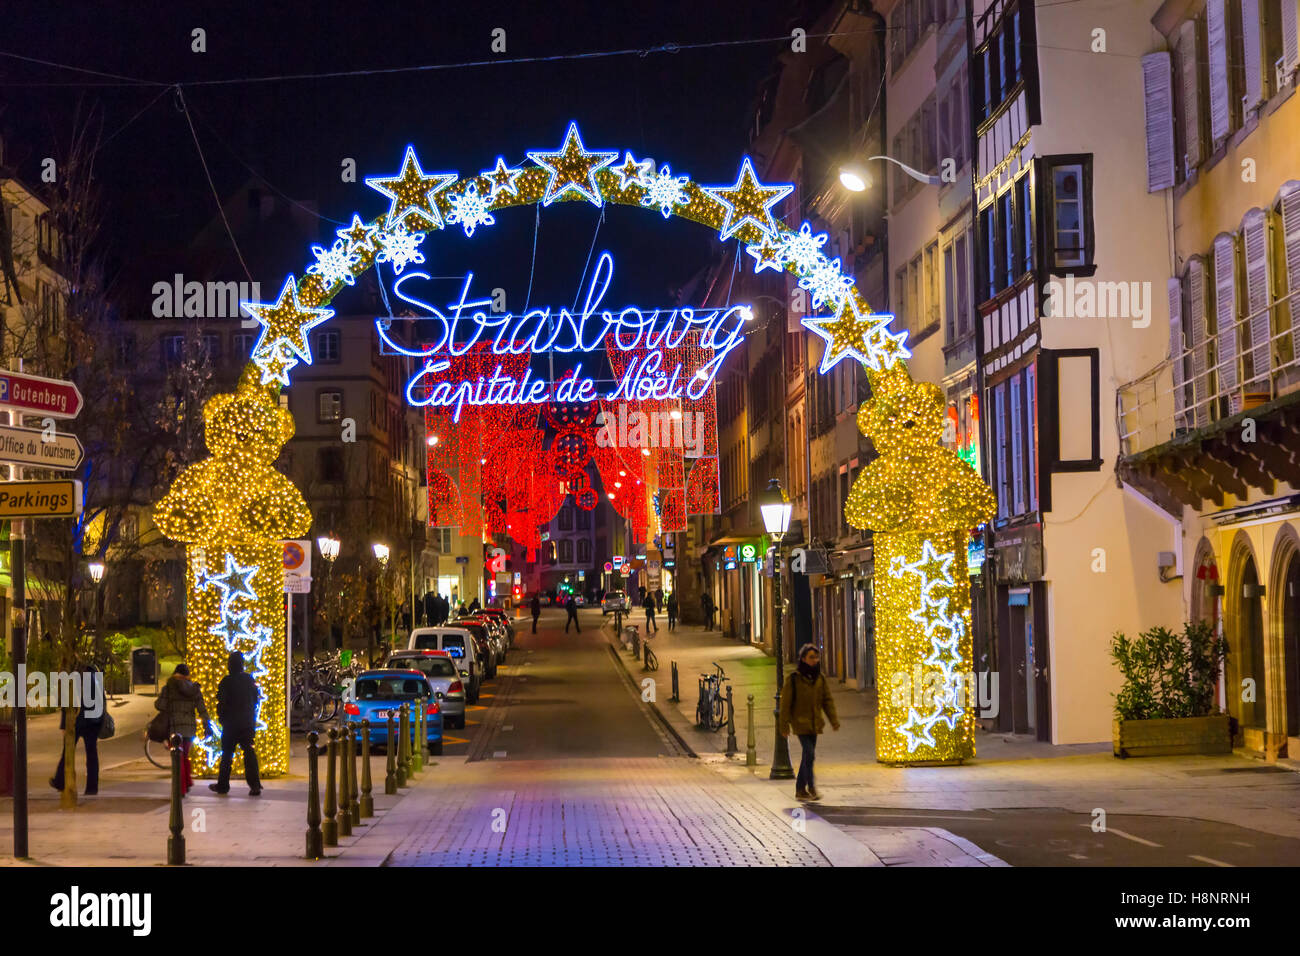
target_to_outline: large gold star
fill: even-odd
[[[877,317],[873,315],[862,315],[854,304],[852,296],[846,296],[841,302],[838,313],[832,317],[804,317],[800,323],[827,342],[819,371],[824,374],[845,357],[852,357],[870,366],[867,336]]]
[[[263,325],[262,333],[253,351],[255,355],[270,356],[282,344],[288,347],[310,365],[312,361],[307,335],[309,330],[324,322],[334,314],[332,309],[302,307],[299,300],[294,278],[291,274],[287,280],[275,303],[241,303],[243,309]]]
[[[436,228],[442,228],[443,222],[433,195],[457,179],[456,174],[436,173],[426,175],[419,164],[413,146],[407,145],[401,173],[394,178],[372,177],[365,180],[366,184],[389,197],[391,201],[385,225],[390,228],[404,221],[409,214],[417,213]]]
[[[736,183],[729,187],[718,186],[702,187],[703,191],[724,206],[725,216],[720,231],[720,238],[726,240],[747,224],[751,224],[764,236],[773,236],[777,227],[770,208],[791,192],[794,188],[792,184],[765,186],[758,181],[749,157],[745,157]]]
[[[617,151],[588,151],[583,144],[575,122],[570,122],[563,145],[557,151],[530,151],[526,154],[535,164],[551,172],[542,205],[549,205],[571,191],[600,207],[603,201],[594,178],[596,172],[613,162],[617,157]]]

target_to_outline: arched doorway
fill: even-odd
[[[1239,732],[1236,743],[1255,749],[1263,749],[1263,732],[1267,726],[1266,671],[1263,606],[1258,567],[1251,541],[1244,532],[1239,532],[1233,542],[1230,553],[1229,572],[1224,597],[1224,620],[1228,649],[1226,672],[1226,700],[1228,712],[1237,719]]]
[[[1271,606],[1270,632],[1275,640],[1271,650],[1280,669],[1281,678],[1273,696],[1277,718],[1272,729],[1285,738],[1300,738],[1300,537],[1291,524],[1285,524],[1280,531],[1274,549],[1270,592],[1274,597]],[[1297,756],[1293,749],[1289,756]]]

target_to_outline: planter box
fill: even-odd
[[[1225,714],[1204,717],[1138,720],[1113,720],[1113,752],[1116,757],[1128,757],[1196,754],[1227,754],[1232,752],[1229,717]]]

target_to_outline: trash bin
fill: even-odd
[[[0,723],[0,797],[13,796],[13,779],[12,774],[14,750],[14,735],[15,729],[13,724]]]
[[[157,684],[157,655],[153,648],[145,646],[131,649],[131,677],[133,685],[146,684]]]

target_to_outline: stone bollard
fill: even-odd
[[[671,662],[671,675],[672,693],[670,698],[670,702],[680,702],[679,685],[679,672],[677,663],[675,660]]]
[[[727,719],[728,731],[725,755],[730,756],[735,755],[738,751],[736,732],[735,733],[734,713],[733,690],[729,684],[727,690]]]
[[[409,759],[409,707],[404,703],[399,709],[399,732],[397,762],[397,788],[405,788],[407,784],[407,767]]]
[[[336,771],[338,759],[338,750],[337,729],[331,728],[328,732],[327,755],[327,772],[325,796],[324,821],[322,830],[324,846],[338,846],[339,829],[336,817],[337,810]]]
[[[349,794],[350,794],[349,805],[352,827],[361,827],[361,815],[359,793],[357,760],[359,756],[360,745],[359,734],[359,724],[351,721],[348,725],[348,730],[350,741]]]
[[[351,786],[349,776],[349,768],[351,764],[351,735],[345,720],[342,724],[339,737],[340,743],[340,771],[338,783],[339,809],[338,819],[340,836],[350,836],[352,832],[352,816],[350,803],[351,793]]]
[[[369,818],[374,816],[374,805],[372,793],[372,783],[370,741],[370,723],[368,719],[361,722],[362,740],[362,771],[360,808],[362,817]]]
[[[390,710],[387,719],[387,734],[385,750],[386,754],[386,772],[384,789],[385,795],[393,795],[397,793],[396,765],[396,753],[398,745],[396,719]]]
[[[184,819],[182,809],[183,797],[181,783],[182,739],[179,734],[172,734],[169,741],[171,761],[171,800],[169,824],[170,835],[167,844],[167,865],[184,865],[186,861],[186,846],[184,832]]]
[[[308,756],[308,797],[306,843],[305,858],[310,859],[320,859],[324,857],[319,785],[319,752],[317,732],[313,731],[307,735],[309,745]]]
[[[757,766],[756,739],[754,713],[754,694],[748,694],[748,728],[746,758],[746,766]]]

